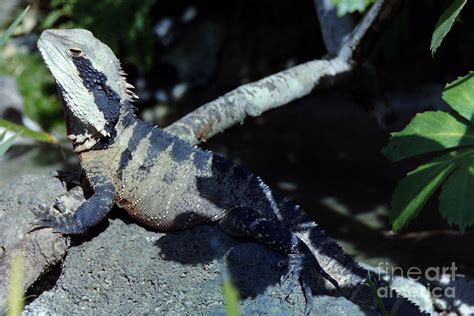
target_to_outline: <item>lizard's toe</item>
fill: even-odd
[[[62,197],[57,197],[55,200],[54,206],[62,213],[72,213],[68,208],[66,201],[60,198]]]
[[[61,213],[53,207],[46,206],[44,205],[40,205],[32,210],[37,219],[32,223],[33,227],[32,230],[35,230],[39,228],[53,228],[54,232],[61,233],[72,233],[76,232],[79,228],[78,224],[74,217],[72,213]]]
[[[285,301],[291,294],[294,290],[300,283],[300,279],[303,268],[304,262],[304,254],[290,254],[288,258],[287,265],[285,273],[281,276],[280,283],[283,293],[280,299],[281,301]]]
[[[34,222],[33,221],[33,226],[38,227],[52,227],[52,223],[55,218],[54,212],[55,212],[53,208],[45,205],[40,205],[40,206],[33,208],[32,211],[36,218]]]
[[[305,310],[304,314],[309,315],[311,311],[313,303],[313,296],[312,291],[310,286],[309,273],[304,268],[306,259],[304,254],[297,254],[293,255],[290,255],[288,259],[288,263],[286,272],[282,276],[280,280],[280,284],[283,290],[283,294],[280,299],[281,302],[286,301],[291,293],[292,293],[297,286],[301,286],[306,300]]]
[[[305,315],[309,315],[311,311],[313,302],[313,296],[311,286],[311,277],[309,272],[314,269],[324,278],[330,282],[335,288],[339,290],[338,283],[326,272],[322,268],[314,257],[308,256],[304,253],[298,253],[288,255],[287,267],[285,272],[280,279],[280,283],[283,293],[280,299],[281,302],[286,301],[297,286],[301,286],[306,300]]]
[[[306,316],[310,315],[313,305],[313,296],[312,291],[310,286],[310,282],[305,278],[307,277],[303,277],[301,281],[302,283],[302,287],[306,302],[304,314]]]

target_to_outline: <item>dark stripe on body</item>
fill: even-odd
[[[125,170],[131,161],[134,153],[136,150],[141,140],[145,138],[152,127],[148,125],[141,122],[137,121],[137,124],[128,128],[133,128],[132,134],[128,143],[121,155],[119,164],[118,177],[119,179],[123,180],[123,174]]]
[[[157,160],[159,155],[163,152],[170,146],[172,146],[171,155],[172,160],[179,164],[181,164],[190,159],[192,154],[194,153],[196,157],[200,157],[200,159],[192,161],[195,163],[197,169],[204,167],[204,162],[211,154],[194,147],[178,137],[168,133],[161,129],[142,122],[148,126],[153,130],[150,136],[150,145],[147,149],[146,156],[143,165],[139,168],[144,171],[144,175],[147,176],[151,170],[151,169]],[[203,162],[201,167],[197,162]],[[169,176],[165,181],[171,181]],[[173,170],[168,171],[173,173]],[[203,159],[205,155],[205,159]]]
[[[74,57],[73,62],[77,69],[84,85],[87,89],[89,91],[93,94],[95,103],[104,116],[107,122],[106,131],[111,134],[112,138],[116,136],[115,126],[119,118],[121,101],[119,95],[107,83],[107,76],[93,67],[91,61],[84,57]]]

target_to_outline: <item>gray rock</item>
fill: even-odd
[[[50,229],[45,229],[27,233],[31,229],[33,217],[31,209],[42,204],[52,205],[56,197],[65,191],[59,181],[53,179],[49,176],[23,176],[13,181],[4,183],[0,189],[0,250],[0,297],[0,314],[4,313],[6,306],[6,299],[8,292],[8,282],[10,274],[11,262],[18,253],[23,259],[24,266],[23,273],[23,286],[25,290],[45,271],[63,258],[69,245],[68,239],[58,234],[51,234]]]
[[[70,241],[59,234],[51,234],[48,228],[24,235],[31,226],[33,216],[29,210],[41,204],[52,205],[56,196],[66,191],[59,182],[49,176],[23,176],[0,188],[0,239],[5,250],[0,257],[0,300],[0,311],[4,312],[11,255],[17,249],[29,250],[24,257],[26,277],[25,289],[35,281],[40,274],[52,267],[62,270],[59,279],[48,280],[49,284],[35,284],[35,287],[49,288],[25,308],[25,315],[78,313],[83,314],[102,314],[119,313],[186,314],[203,313],[224,315],[225,310],[222,286],[222,272],[228,271],[241,295],[241,311],[245,314],[303,314],[305,299],[299,288],[290,296],[288,302],[280,303],[281,290],[279,286],[280,271],[279,264],[283,257],[261,245],[254,243],[237,241],[213,226],[204,225],[182,232],[164,234],[149,230],[135,223],[121,210],[114,211],[108,225],[104,223],[88,236],[75,238],[62,267],[54,266],[66,252]],[[364,315],[358,306],[343,298],[315,296],[313,314],[327,314],[334,310],[357,315]]]
[[[291,295],[288,302],[280,304],[281,291],[279,286],[280,270],[277,265],[283,257],[256,243],[243,243],[232,238],[212,226],[200,226],[184,232],[163,234],[149,230],[134,223],[122,212],[116,211],[108,226],[104,224],[88,237],[79,237],[75,239],[76,246],[69,248],[69,253],[62,266],[61,276],[44,287],[55,285],[51,290],[45,291],[24,309],[26,315],[80,313],[138,313],[181,314],[202,313],[225,314],[221,274],[228,270],[242,297],[241,311],[246,314],[303,314],[305,299],[300,289]],[[65,191],[60,182],[48,176],[23,176],[0,187],[0,239],[4,250],[0,256],[0,311],[4,312],[11,256],[17,249],[30,250],[24,255],[26,276],[25,289],[35,281],[41,273],[55,265],[65,253],[68,246],[68,240],[59,234],[51,234],[48,228],[24,235],[30,229],[33,216],[30,210],[41,204],[52,205],[56,196]],[[337,310],[362,315],[359,307],[343,298],[316,296],[313,312],[317,314]],[[47,263],[41,259],[48,259]]]
[[[204,225],[183,232],[163,234],[148,230],[126,219],[116,218],[111,220],[107,228],[103,227],[89,240],[80,240],[78,245],[69,249],[69,253],[63,265],[61,275],[54,288],[42,294],[26,308],[25,315],[78,313],[83,314],[225,314],[221,275],[223,271],[228,270],[242,298],[241,311],[245,314],[265,314],[278,315],[303,314],[305,298],[299,289],[291,295],[288,303],[280,303],[279,298],[282,293],[278,284],[280,275],[278,264],[282,257],[262,246],[254,243],[242,243],[223,233],[216,227]],[[316,296],[313,312],[317,315],[340,311],[353,315],[363,315],[359,307],[343,298]]]
[[[232,238],[214,226],[203,225],[182,232],[162,234],[148,229],[131,220],[124,211],[117,209],[112,212],[110,219],[97,227],[87,235],[74,237],[71,242],[75,245],[69,248],[69,240],[59,234],[52,234],[50,229],[42,229],[30,234],[23,235],[31,224],[32,214],[26,210],[41,204],[52,205],[55,196],[66,191],[57,180],[46,176],[24,176],[1,188],[0,201],[2,214],[0,231],[6,230],[1,237],[6,250],[0,257],[0,293],[0,312],[4,311],[10,261],[15,249],[24,249],[26,288],[43,272],[52,268],[57,270],[58,277],[36,282],[32,293],[40,293],[25,309],[25,315],[53,314],[211,314],[224,315],[225,310],[222,286],[222,273],[228,273],[241,295],[241,310],[243,314],[270,314],[283,315],[304,313],[305,299],[299,286],[286,302],[280,303],[282,291],[278,283],[282,272],[279,265],[283,257],[261,245]],[[360,308],[343,297],[330,297],[315,293],[312,313],[316,315],[338,314],[365,315]],[[55,265],[68,250],[68,255],[61,266]],[[66,201],[75,196],[70,191],[61,198]],[[71,200],[77,205],[84,200],[81,195]]]

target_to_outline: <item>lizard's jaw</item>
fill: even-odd
[[[126,94],[126,83],[116,70],[118,62],[110,49],[96,39],[89,31],[81,30],[49,30],[43,32],[38,42],[38,47],[42,56],[53,75],[60,90],[64,105],[68,130],[68,137],[73,141],[75,151],[83,151],[91,148],[104,137],[109,137],[115,134],[115,125],[118,119],[121,106],[126,99],[122,96]]]

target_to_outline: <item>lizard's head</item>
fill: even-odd
[[[43,32],[38,42],[38,47],[42,56],[55,79],[63,98],[68,128],[68,137],[74,141],[75,152],[89,149],[104,137],[110,137],[115,135],[115,125],[118,120],[122,107],[129,107],[130,102],[138,99],[132,91],[133,86],[127,84],[119,62],[110,48],[94,37],[90,31],[79,29],[72,29],[68,30],[48,30]]]

